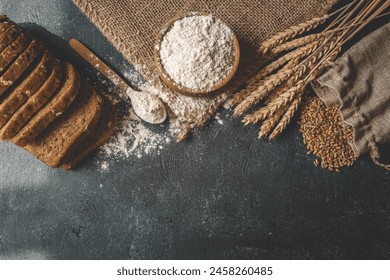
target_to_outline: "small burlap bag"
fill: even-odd
[[[262,1],[248,0],[147,0],[72,0],[76,5],[85,13],[107,38],[135,67],[157,90],[152,92],[161,98],[171,109],[181,123],[191,127],[202,126],[231,95],[238,86],[251,75],[251,66],[256,60],[258,47],[264,39],[287,27],[326,13],[337,0],[266,0]],[[189,12],[198,12],[211,13],[225,22],[233,29],[239,39],[241,50],[241,61],[239,70],[232,84],[220,93],[211,97],[187,97],[168,90],[161,82],[153,63],[153,50],[157,34],[167,21],[174,17]]]
[[[313,83],[314,90],[327,106],[340,105],[340,112],[344,120],[347,124],[351,125],[354,131],[354,142],[352,146],[356,156],[359,156],[369,152],[374,162],[380,166],[390,170],[390,165],[386,165],[379,162],[380,156],[378,145],[390,142],[390,23],[378,29],[364,38],[352,47],[335,62],[335,65],[323,74]]]

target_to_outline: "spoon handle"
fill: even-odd
[[[108,79],[110,80],[121,89],[125,92],[130,86],[113,70],[104,62],[96,55],[82,43],[76,39],[70,39],[69,43],[73,50],[77,53],[87,62],[98,71]]]

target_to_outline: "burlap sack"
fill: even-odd
[[[354,133],[354,138],[353,149],[357,157],[368,152],[369,152],[375,163],[385,168],[390,170],[390,166],[379,162],[380,155],[377,145],[390,142],[390,23],[378,29],[360,41],[352,47],[342,56],[338,59],[333,67],[319,77],[313,84],[313,88],[328,107],[336,104],[340,104],[340,112],[345,122],[353,127]]]
[[[256,49],[265,38],[289,26],[323,14],[334,4],[336,0],[214,0],[118,0],[73,0],[76,5],[84,12],[109,40],[141,73],[150,83],[157,87],[158,91],[152,91],[157,95],[169,106],[182,123],[189,124],[193,127],[203,125],[229,97],[238,85],[252,74],[250,65],[256,61]],[[210,13],[221,19],[232,27],[239,40],[241,49],[241,62],[239,71],[231,85],[220,94],[209,97],[186,97],[168,90],[159,79],[157,72],[153,64],[153,49],[155,42],[155,38],[160,30],[168,20],[179,15],[192,11]]]

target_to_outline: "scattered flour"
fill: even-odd
[[[179,132],[177,128],[171,127],[160,132],[155,132],[150,129],[150,125],[145,124],[134,112],[133,108],[130,108],[129,113],[121,118],[118,125],[118,129],[114,133],[110,140],[101,147],[99,152],[103,160],[99,162],[101,171],[105,172],[109,171],[110,162],[116,159],[128,158],[132,156],[139,158],[141,158],[146,155],[150,155],[155,154],[159,155],[167,145],[171,143]]]
[[[208,90],[222,82],[227,77],[233,66],[235,51],[233,41],[233,34],[230,28],[220,21],[216,19],[211,15],[199,15],[195,14],[176,21],[163,37],[161,41],[156,47],[159,51],[161,62],[165,70],[169,76],[177,85],[196,90]]]
[[[116,130],[108,141],[98,150],[98,168],[103,173],[110,171],[110,167],[113,163],[123,159],[132,157],[137,158],[141,158],[145,156],[151,156],[162,153],[165,148],[174,141],[181,130],[177,126],[177,120],[172,116],[169,121],[163,124],[155,125],[148,124],[140,119],[135,113],[128,95],[125,91],[121,91],[111,82],[101,75],[98,75],[98,83],[105,89],[106,97],[110,99],[117,111],[118,115],[118,124]],[[135,88],[148,92],[151,95],[156,93],[149,91],[151,88],[137,71],[130,67],[124,66],[120,71]]]
[[[108,171],[109,167],[109,163],[107,161],[103,161],[102,163],[101,161],[101,171]]]
[[[217,113],[215,117],[215,118],[220,125],[223,125],[224,123],[222,119],[221,118],[219,113]]]
[[[139,158],[152,155],[158,155],[164,152],[164,149],[175,141],[181,130],[180,125],[180,118],[175,117],[178,115],[184,115],[186,111],[192,109],[201,112],[205,109],[191,97],[185,97],[177,101],[178,105],[170,114],[169,122],[161,125],[154,125],[148,124],[138,118],[131,105],[129,96],[126,92],[118,90],[113,84],[101,77],[100,83],[107,87],[108,96],[118,111],[118,127],[109,141],[102,146],[99,151],[99,168],[102,173],[109,172],[111,164],[121,159],[132,157]],[[121,73],[138,89],[150,94],[158,96],[166,103],[168,102],[168,93],[145,82],[137,71],[132,69],[122,69]],[[215,118],[219,124],[224,124],[218,113]]]

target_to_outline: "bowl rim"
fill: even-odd
[[[199,96],[208,95],[224,88],[233,78],[236,73],[240,63],[240,48],[238,39],[232,29],[223,21],[210,13],[191,12],[182,14],[170,19],[158,33],[156,39],[153,50],[153,60],[159,76],[162,81],[171,89],[179,93],[184,95],[195,96]],[[162,64],[160,56],[160,44],[165,35],[172,27],[175,22],[184,18],[193,16],[212,16],[216,20],[221,22],[231,30],[232,34],[232,38],[234,50],[234,61],[232,67],[226,77],[220,82],[209,89],[201,89],[199,90],[190,88],[177,84],[169,75]]]

